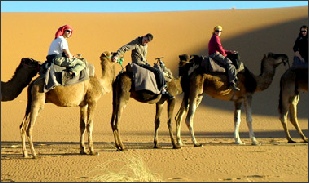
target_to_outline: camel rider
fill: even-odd
[[[156,81],[158,89],[160,90],[162,94],[169,98],[174,98],[174,96],[173,96],[167,92],[165,80],[162,72],[158,69],[150,66],[150,64],[148,63],[146,58],[147,54],[148,43],[153,40],[153,35],[149,33],[147,35],[141,36],[138,37],[127,44],[119,48],[116,53],[112,55],[112,61],[115,62],[117,61],[119,56],[130,50],[132,50],[131,52],[131,56],[132,62],[140,66],[149,70],[155,74]]]
[[[220,26],[216,26],[213,31],[211,39],[209,40],[208,47],[208,51],[209,57],[210,57],[224,65],[228,73],[229,83],[229,88],[235,90],[235,91],[239,91],[240,90],[237,86],[236,84],[237,80],[237,71],[235,67],[230,59],[226,57],[228,53],[229,54],[233,54],[238,53],[235,51],[225,50],[222,46],[220,39],[220,36],[222,31],[222,27]]]
[[[63,67],[70,67],[70,71],[69,72],[71,76],[72,77],[80,73],[86,66],[85,62],[75,56],[73,56],[69,49],[67,39],[71,37],[73,32],[73,28],[72,27],[68,25],[64,25],[64,26],[58,28],[58,30],[55,34],[55,38],[54,39],[50,45],[47,57],[47,62]]]

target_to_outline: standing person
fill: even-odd
[[[69,73],[70,71],[71,77],[72,77],[80,73],[86,66],[85,62],[78,58],[77,58],[70,52],[67,39],[71,37],[73,32],[73,28],[72,27],[68,25],[64,25],[64,26],[58,28],[58,30],[55,34],[55,38],[54,39],[50,45],[47,57],[47,62],[56,64],[56,65],[64,67],[71,67]]]
[[[140,36],[128,43],[128,44],[124,45],[118,49],[116,53],[112,56],[112,61],[116,62],[117,61],[119,56],[130,50],[131,50],[131,55],[132,63],[134,63],[149,70],[155,74],[156,81],[158,89],[160,90],[162,94],[166,95],[169,98],[175,98],[171,94],[167,92],[165,80],[162,72],[158,69],[150,66],[150,65],[147,61],[147,51],[148,45],[147,43],[151,42],[153,39],[153,35],[150,33],[147,34],[143,36]]]
[[[237,77],[237,71],[235,67],[230,59],[226,57],[228,53],[229,54],[233,54],[237,53],[236,51],[226,50],[223,47],[221,43],[220,36],[222,32],[222,27],[218,25],[219,26],[214,27],[214,31],[212,32],[212,36],[208,44],[208,51],[209,57],[210,57],[221,63],[223,65],[224,65],[228,73],[229,84],[229,88],[230,88],[237,91],[241,90],[237,87],[236,83],[238,78]]]
[[[305,25],[304,25],[300,27],[298,36],[295,41],[295,43],[293,47],[294,55],[293,62],[292,66],[308,66],[308,27]]]

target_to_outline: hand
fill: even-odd
[[[299,58],[301,62],[305,62],[304,58],[300,57]]]
[[[237,54],[239,52],[235,50],[232,51],[233,54]]]
[[[113,56],[112,58],[112,62],[117,62],[118,61],[118,57],[117,56]]]

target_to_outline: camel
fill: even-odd
[[[247,125],[249,130],[249,135],[251,139],[251,144],[256,145],[260,144],[255,137],[252,125],[252,116],[251,107],[252,95],[257,92],[262,91],[268,88],[272,82],[276,67],[277,67],[282,63],[288,62],[288,57],[284,54],[277,54],[269,53],[267,56],[265,53],[261,63],[260,76],[255,76],[249,71],[247,67],[244,67],[244,72],[238,72],[238,81],[237,81],[240,91],[234,91],[228,88],[228,79],[226,73],[205,73],[200,71],[198,65],[194,63],[193,67],[187,67],[187,69],[183,67],[179,67],[179,75],[188,76],[188,70],[193,73],[188,77],[182,81],[187,81],[182,84],[184,94],[181,106],[175,117],[176,121],[176,137],[178,145],[183,146],[181,138],[181,121],[186,112],[188,111],[185,122],[191,133],[191,139],[194,144],[194,147],[200,147],[204,145],[198,143],[194,135],[194,129],[193,124],[194,114],[198,106],[201,103],[204,93],[214,98],[226,101],[234,101],[234,139],[236,144],[244,144],[240,138],[239,133],[241,110],[242,102],[245,108]],[[196,55],[191,59],[195,63],[201,63],[203,58]],[[188,58],[184,61],[188,63]],[[179,62],[184,62],[183,59]],[[198,69],[193,70],[194,68]]]
[[[308,67],[291,67],[281,76],[280,83],[279,106],[278,104],[279,118],[281,122],[288,141],[288,143],[294,143],[296,142],[292,139],[287,127],[287,118],[289,111],[290,113],[290,120],[301,137],[304,141],[306,143],[308,143],[308,139],[304,134],[299,126],[299,124],[297,118],[297,105],[299,101],[299,93],[302,92],[308,92]]]
[[[172,143],[174,149],[181,148],[176,145],[172,131],[172,117],[175,104],[176,98],[168,99],[164,97],[160,94],[155,94],[147,90],[143,90],[135,91],[132,87],[132,72],[120,72],[116,78],[113,84],[113,107],[111,119],[111,126],[114,136],[115,142],[115,146],[119,151],[123,151],[127,150],[124,145],[120,137],[119,126],[119,122],[121,118],[122,113],[128,102],[130,98],[132,98],[141,103],[156,104],[155,125],[154,148],[160,148],[158,141],[158,131],[160,123],[160,118],[165,101],[169,102],[168,103],[168,125],[169,133]],[[181,78],[173,78],[167,83],[168,87],[168,92],[174,96],[178,94],[182,93],[180,82]]]
[[[18,67],[16,69],[13,76],[9,81],[5,82],[1,81],[1,102],[4,102],[11,101],[18,97],[25,87],[31,82],[33,77],[35,77],[40,70],[40,67],[41,63],[31,58],[22,58],[20,63]]]
[[[21,124],[20,129],[22,141],[22,149],[24,158],[28,156],[26,146],[25,137],[27,136],[33,158],[37,158],[37,155],[33,145],[32,132],[36,119],[39,113],[44,107],[45,103],[52,103],[60,107],[80,107],[80,154],[85,155],[87,154],[84,141],[85,131],[86,129],[88,134],[89,155],[98,155],[98,153],[94,151],[92,134],[93,130],[93,120],[98,101],[102,95],[111,91],[112,86],[115,76],[115,62],[111,62],[111,52],[105,51],[100,55],[102,70],[102,75],[101,79],[96,76],[90,76],[88,80],[83,81],[79,83],[65,86],[60,85],[45,93],[43,92],[44,84],[44,77],[39,77],[32,82],[28,87],[27,104],[25,115]]]

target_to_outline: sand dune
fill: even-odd
[[[42,157],[37,160],[23,160],[21,149],[21,141],[18,128],[23,116],[26,105],[26,89],[14,101],[1,103],[1,154],[1,181],[90,181],[94,173],[89,173],[99,165],[109,160],[122,160],[124,156],[137,155],[143,159],[151,171],[162,175],[164,181],[208,181],[213,182],[280,181],[287,182],[291,181],[308,182],[308,144],[299,143],[294,145],[287,144],[277,111],[280,77],[287,68],[282,65],[277,68],[273,82],[268,89],[253,96],[252,112],[254,129],[261,146],[251,146],[245,119],[244,110],[242,116],[241,137],[248,145],[238,146],[233,144],[233,103],[222,101],[205,96],[195,115],[195,128],[196,136],[200,142],[206,144],[201,148],[194,148],[190,139],[189,132],[182,121],[182,137],[187,143],[185,147],[179,150],[172,150],[166,125],[167,113],[163,113],[159,139],[163,146],[162,150],[152,149],[153,141],[155,105],[142,104],[131,99],[123,115],[120,127],[123,140],[130,150],[126,152],[117,152],[113,146],[114,141],[109,122],[111,113],[111,94],[104,95],[100,100],[95,118],[94,133],[95,149],[100,152],[100,156],[94,157],[79,156],[79,108],[60,108],[48,103],[37,119],[33,132],[37,150]],[[293,54],[292,48],[300,26],[308,23],[308,6],[288,8],[241,10],[236,9],[224,10],[167,12],[135,13],[1,13],[1,81],[10,80],[22,57],[29,57],[44,62],[49,46],[58,27],[69,23],[74,29],[73,35],[69,40],[71,52],[80,53],[90,62],[94,64],[98,75],[101,75],[99,57],[103,51],[116,51],[119,47],[136,37],[151,32],[155,39],[149,44],[148,57],[150,63],[155,63],[154,57],[163,56],[165,63],[172,71],[174,76],[178,76],[178,55],[185,53],[207,55],[207,44],[214,26],[220,24],[223,28],[221,40],[225,48],[239,51],[242,60],[254,75],[260,75],[260,63],[263,55],[270,52],[287,54],[292,62]],[[308,94],[301,94],[298,112],[300,125],[308,135]],[[291,135],[298,141],[302,141],[290,123]],[[175,115],[181,103],[181,96],[177,97]],[[116,164],[112,164],[107,167],[114,171],[121,168]],[[130,61],[130,54],[126,53],[124,65]],[[117,71],[122,70],[118,64]]]

